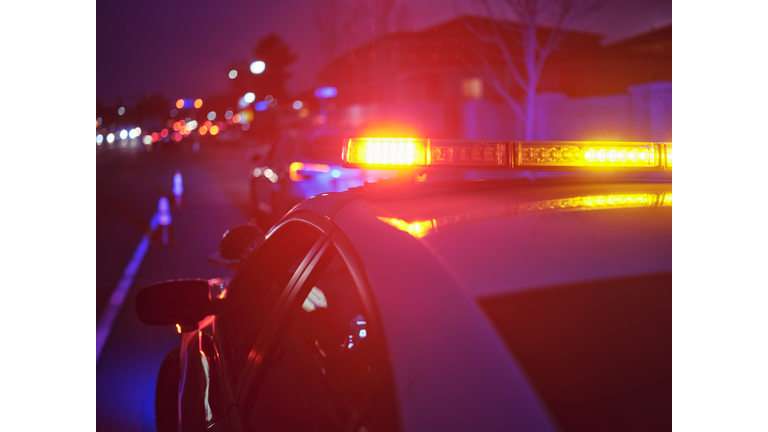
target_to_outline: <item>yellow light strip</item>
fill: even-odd
[[[650,168],[659,167],[659,159],[657,145],[653,143],[588,142],[521,142],[517,144],[517,157],[516,166],[523,167],[622,167]]]

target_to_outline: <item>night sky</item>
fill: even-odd
[[[313,87],[316,74],[326,60],[317,41],[317,32],[311,9],[318,0],[244,1],[168,0],[159,2],[154,0],[97,0],[96,95],[109,104],[121,95],[127,102],[144,94],[163,93],[170,99],[203,97],[222,92],[228,83],[226,64],[241,58],[251,60],[249,52],[259,38],[276,31],[299,56],[292,67],[293,77],[288,84],[289,91],[298,92]],[[601,13],[582,23],[581,29],[606,35],[606,41],[616,40],[671,23],[672,0],[613,0]],[[409,12],[401,26],[403,30],[419,29],[445,21],[470,8],[470,0],[414,0],[400,2],[408,6]],[[342,53],[372,37],[372,30],[359,25],[353,37],[345,41]]]

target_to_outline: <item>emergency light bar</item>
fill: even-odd
[[[655,171],[672,170],[672,143],[568,141],[496,141],[474,140],[438,140],[414,138],[351,138],[345,140],[342,150],[342,166],[352,168],[377,168],[381,169],[410,168],[514,169],[525,170],[557,170],[577,168],[586,168]]]

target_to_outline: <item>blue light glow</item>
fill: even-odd
[[[256,111],[265,111],[269,106],[269,104],[265,101],[260,101],[256,103],[254,107]]]
[[[320,87],[315,90],[314,95],[319,98],[332,98],[336,96],[337,94],[337,89],[334,87]]]
[[[331,176],[334,178],[339,178],[341,176],[341,172],[339,170],[335,169],[331,171]]]

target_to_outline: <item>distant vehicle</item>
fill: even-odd
[[[169,353],[158,378],[158,430],[409,431],[659,431],[672,429],[672,218],[671,143],[452,141],[372,138],[343,140],[342,165],[348,168],[401,168],[401,176],[341,192],[316,195],[293,208],[264,236],[257,227],[243,224],[227,232],[213,260],[237,270],[227,287],[197,279],[167,281],[142,289],[136,299],[137,314],[145,324],[176,325],[181,334],[180,348]],[[517,178],[416,182],[410,170],[489,170],[528,174]],[[561,177],[536,177],[540,171],[560,171]]]
[[[344,138],[355,135],[354,131],[325,128],[316,128],[302,131],[292,129],[283,133],[279,142],[265,157],[255,156],[250,170],[249,193],[252,209],[261,227],[267,229],[294,206],[312,196],[330,192],[340,192],[352,187],[362,186],[366,181],[372,182],[382,178],[395,177],[397,173],[391,170],[364,170],[343,168],[340,163],[341,146]]]

